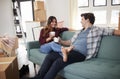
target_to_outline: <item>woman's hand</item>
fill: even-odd
[[[54,38],[55,36],[56,35],[51,35],[50,33],[49,38]]]
[[[53,37],[49,37],[46,39],[46,43],[47,42],[53,39]]]

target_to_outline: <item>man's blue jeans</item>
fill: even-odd
[[[56,44],[53,40],[53,42],[50,42],[40,46],[40,52],[48,54],[49,53],[52,51],[56,52],[61,53],[61,45],[57,43]]]

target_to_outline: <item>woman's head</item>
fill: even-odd
[[[51,16],[48,18],[47,25],[44,29],[44,35],[43,36],[47,35],[49,32],[53,31],[53,30],[57,25],[57,20],[55,16]]]
[[[51,16],[48,18],[47,25],[48,26],[53,27],[57,26],[57,20],[55,16]]]

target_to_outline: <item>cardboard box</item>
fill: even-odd
[[[118,26],[119,31],[120,29],[120,11],[119,13],[119,18],[118,23],[119,21]]]
[[[44,1],[35,1],[34,4],[34,10],[44,10],[45,9],[44,6]]]
[[[6,53],[4,52],[0,52],[0,57],[7,57]]]
[[[46,10],[35,10],[34,13],[35,21],[43,22],[46,21]]]
[[[17,61],[17,57],[1,57],[0,60],[0,79],[19,79],[18,65]]]

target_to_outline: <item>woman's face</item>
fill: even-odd
[[[56,25],[56,19],[53,19],[51,23],[51,27],[55,27]]]

